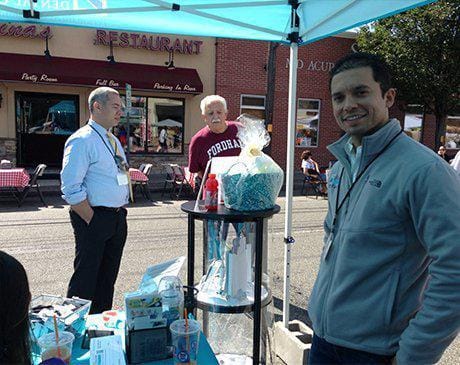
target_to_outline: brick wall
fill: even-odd
[[[318,146],[307,148],[313,153],[313,157],[320,165],[325,166],[333,157],[325,147],[339,138],[343,133],[336,123],[333,114],[329,91],[329,76],[328,72],[332,64],[349,52],[354,40],[336,37],[331,37],[326,39],[298,48],[299,66],[297,84],[297,98],[319,99],[321,104],[320,110],[319,137]],[[269,43],[265,42],[219,39],[216,46],[216,93],[227,99],[229,110],[229,119],[235,119],[240,113],[240,94],[266,95],[267,72],[264,68],[268,62]],[[287,60],[289,59],[289,46],[281,45],[277,48],[275,90],[271,152],[272,156],[282,168],[286,168],[288,101],[288,88],[289,72]],[[426,123],[424,140],[429,147],[434,146],[434,123]],[[390,116],[404,122],[404,112],[396,105],[390,109]],[[295,147],[295,168],[300,167],[300,155],[306,148]],[[316,63],[317,70],[311,70],[311,61],[320,61],[325,63]]]
[[[334,157],[327,151],[326,146],[340,137],[341,131],[334,120],[328,87],[329,79],[328,73],[330,65],[349,52],[353,40],[349,39],[333,37],[298,48],[298,54],[299,64],[297,86],[297,98],[304,98],[319,99],[321,103],[318,147],[310,147],[314,157],[320,165],[326,165]],[[227,99],[229,110],[229,119],[235,119],[240,113],[240,94],[266,95],[266,87],[267,73],[264,67],[268,60],[269,43],[237,40],[219,39],[217,43],[216,56],[216,93]],[[271,155],[284,170],[286,166],[287,125],[288,111],[288,90],[289,70],[286,63],[289,58],[289,46],[282,45],[277,48],[275,90]],[[295,147],[295,166],[300,168],[300,155],[306,148]],[[312,62],[321,61],[315,65],[320,70],[308,70]]]

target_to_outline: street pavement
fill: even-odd
[[[68,213],[68,205],[56,194],[46,195],[48,208],[41,207],[39,199],[35,196],[28,198],[23,207],[18,208],[14,202],[3,197],[0,201],[0,249],[14,256],[23,263],[27,271],[33,297],[42,294],[65,295],[68,282],[72,273],[72,266],[74,255],[74,241]],[[115,292],[114,308],[123,308],[123,292],[135,291],[145,270],[148,266],[187,254],[187,215],[181,211],[180,205],[185,201],[161,200],[159,195],[153,195],[154,202],[148,202],[139,197],[137,202],[128,207],[128,236]],[[295,196],[293,206],[292,235],[297,242],[292,246],[291,279],[290,318],[308,322],[307,314],[305,309],[317,273],[322,245],[322,224],[327,208],[327,200],[313,197]],[[284,212],[285,198],[279,198],[278,203],[282,210],[269,221],[269,271],[273,296],[273,306],[276,320],[281,320],[283,291],[284,243]],[[454,365],[459,364],[460,354],[460,340],[457,338],[444,355],[439,364]],[[199,221],[196,226],[196,236],[197,248],[195,265],[196,271],[195,277],[199,278],[202,257],[200,247],[202,230]],[[184,267],[181,274],[184,284],[186,267]],[[365,321],[366,314],[362,314]]]

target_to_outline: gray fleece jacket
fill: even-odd
[[[325,223],[325,251],[332,227],[334,238],[325,258],[321,259],[320,270],[310,298],[308,310],[316,334],[333,344],[383,355],[396,355],[397,364],[433,364],[439,360],[443,352],[455,337],[460,327],[460,178],[447,163],[430,150],[402,133],[392,143],[369,167],[357,182],[338,214],[335,227],[332,226],[337,199],[340,204],[351,184],[350,166],[344,148],[349,136],[345,136],[327,148],[339,159],[332,169],[328,183],[329,208]],[[402,128],[395,118],[373,134],[362,139],[362,154],[357,175]]]

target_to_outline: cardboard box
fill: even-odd
[[[133,330],[137,330],[157,328],[166,326],[167,322],[166,318],[163,318],[162,305],[161,297],[157,292],[149,293],[141,291],[135,291],[137,292],[126,293],[125,296],[126,324],[128,329]]]

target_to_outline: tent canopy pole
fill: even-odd
[[[290,291],[290,274],[291,246],[295,241],[292,235],[292,211],[293,197],[294,175],[294,159],[296,123],[296,95],[297,77],[298,49],[299,35],[298,31],[299,23],[299,18],[296,11],[298,6],[298,1],[292,1],[291,24],[291,33],[289,34],[290,46],[289,81],[288,122],[286,170],[286,194],[285,217],[285,224],[284,241],[285,245],[284,264],[283,310],[283,326],[288,329],[289,319]]]

